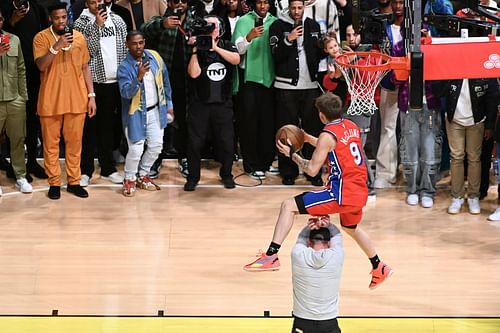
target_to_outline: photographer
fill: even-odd
[[[187,0],[168,0],[168,8],[164,16],[154,16],[141,27],[147,40],[153,49],[157,50],[168,68],[172,90],[172,96],[176,117],[174,124],[166,128],[163,139],[163,147],[162,152],[151,168],[150,174],[151,178],[157,178],[162,164],[162,160],[170,155],[176,154],[178,159],[179,169],[183,176],[187,177],[188,171],[186,154],[187,136],[186,114],[188,90],[187,78],[187,67],[192,52],[194,37],[189,39],[186,37],[190,29],[189,24],[193,19],[191,11],[188,9]]]
[[[83,10],[82,14],[75,22],[75,29],[81,32],[87,40],[90,57],[90,65],[96,96],[96,104],[99,111],[95,118],[86,117],[84,129],[82,146],[81,169],[82,174],[80,184],[85,187],[89,185],[94,169],[94,153],[97,149],[101,178],[120,185],[123,181],[123,176],[117,172],[113,159],[113,148],[115,133],[114,123],[120,108],[120,97],[117,79],[117,66],[126,58],[127,50],[125,44],[127,29],[125,22],[110,10],[102,0],[86,0],[87,9]]]
[[[318,136],[323,126],[314,107],[314,99],[320,95],[317,79],[318,65],[324,53],[319,44],[320,34],[320,25],[313,20],[304,16],[304,0],[289,0],[289,15],[274,22],[270,28],[270,43],[274,58],[276,77],[274,85],[276,94],[277,128],[288,124],[301,125],[304,130],[314,136]],[[279,166],[283,185],[293,185],[299,173],[297,165],[283,155],[279,155]],[[307,179],[315,186],[322,186],[321,171],[316,175],[308,175]],[[314,148],[307,143],[302,150],[305,158],[310,159]]]
[[[130,31],[126,39],[129,52],[125,59],[118,67],[118,80],[122,102],[122,120],[129,148],[125,163],[125,179],[123,183],[123,195],[129,197],[134,195],[137,187],[150,191],[160,190],[159,186],[154,183],[149,176],[149,172],[153,163],[158,157],[161,151],[164,129],[167,125],[167,120],[169,116],[173,118],[173,108],[168,70],[160,56],[156,51],[145,49],[145,41],[143,33],[139,31]]]
[[[33,41],[34,59],[41,73],[41,83],[38,107],[44,144],[44,161],[50,187],[48,194],[49,199],[60,199],[61,171],[59,159],[59,143],[62,129],[65,143],[65,159],[68,182],[67,191],[79,197],[88,197],[87,191],[80,186],[80,161],[82,145],[82,136],[86,112],[92,118],[96,113],[95,95],[90,70],[88,63],[90,59],[85,38],[80,32],[72,30],[68,23],[68,14],[65,3],[57,3],[49,7],[49,14],[52,25],[47,29],[43,30],[36,35]]]
[[[243,158],[244,171],[251,177],[255,179],[265,179],[265,173],[271,165],[275,155],[274,136],[275,132],[274,123],[275,114],[274,107],[274,95],[272,86],[274,79],[274,65],[269,40],[269,28],[277,19],[268,12],[270,8],[269,0],[256,0],[254,10],[241,17],[237,23],[233,36],[233,40],[242,58],[236,78],[233,83],[233,93],[239,92],[238,98],[240,106],[237,113],[237,118],[240,137],[240,145]]]
[[[231,173],[234,151],[234,141],[233,116],[231,88],[231,82],[233,67],[239,63],[240,57],[233,44],[220,38],[224,31],[224,27],[220,19],[214,16],[205,16],[207,34],[197,36],[197,45],[194,49],[188,65],[188,74],[192,79],[193,87],[190,98],[187,119],[189,139],[187,153],[189,173],[184,189],[186,191],[194,191],[200,179],[200,172],[201,152],[207,140],[208,132],[211,128],[216,145],[216,154],[222,165],[219,173],[225,188],[234,188],[235,184]]]

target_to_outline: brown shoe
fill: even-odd
[[[150,191],[156,191],[161,189],[158,185],[153,182],[153,180],[148,176],[150,175],[144,175],[146,176],[142,176],[138,177],[136,183],[138,188],[143,189]]]
[[[123,182],[123,195],[127,197],[131,197],[135,195],[136,187],[136,183],[134,180],[130,180],[126,179]]]

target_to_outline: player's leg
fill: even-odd
[[[332,208],[331,203],[336,201],[328,190],[325,189],[320,191],[314,191],[302,193],[294,198],[289,198],[282,203],[278,219],[275,228],[272,241],[267,249],[266,253],[260,253],[257,260],[249,264],[244,266],[244,270],[253,271],[279,270],[279,262],[277,254],[281,245],[292,228],[295,215],[299,214],[324,215],[335,212]]]
[[[244,266],[244,269],[248,271],[257,271],[278,270],[280,265],[277,254],[281,245],[292,228],[295,215],[299,212],[294,198],[289,198],[282,202],[278,219],[275,228],[272,241],[267,249],[266,253],[258,253],[259,258],[250,264]]]
[[[369,236],[358,224],[360,223],[362,215],[362,209],[358,209],[358,210],[340,213],[340,219],[341,225],[344,231],[355,240],[358,245],[368,257],[372,265],[372,270],[371,272],[372,278],[368,288],[373,289],[377,287],[389,277],[393,274],[393,270],[387,265],[380,260],[373,244]]]

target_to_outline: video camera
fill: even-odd
[[[384,45],[387,40],[387,36],[385,27],[389,25],[392,21],[393,17],[391,13],[387,14],[383,14],[375,13],[371,11],[360,12],[359,29],[358,33],[359,33],[361,37],[361,44],[377,44]]]
[[[195,17],[195,18],[188,22],[187,29],[190,36],[196,36],[196,46],[198,50],[208,50],[212,48],[212,38],[211,34],[215,28],[215,24],[207,22],[204,18],[199,17]]]

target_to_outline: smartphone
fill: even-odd
[[[28,8],[28,1],[26,0],[15,0],[14,3],[15,8],[18,9],[22,9],[24,10]]]
[[[0,43],[6,45],[10,44],[10,35],[6,34],[0,34]]]
[[[102,11],[106,12],[107,11],[106,4],[104,3],[102,3],[98,5],[98,12],[102,12]]]
[[[302,20],[295,20],[293,25],[292,29],[294,29],[300,26],[302,26]]]
[[[341,49],[344,49],[349,46],[348,43],[348,41],[346,40],[342,40],[341,43]]]
[[[143,66],[145,66],[149,65],[149,61],[147,55],[144,53],[143,53],[141,61],[142,61]]]
[[[255,19],[255,27],[263,26],[263,18],[259,16],[258,15]]]
[[[173,16],[176,16],[179,20],[181,17],[182,13],[182,9],[178,8],[175,8],[173,11]]]

